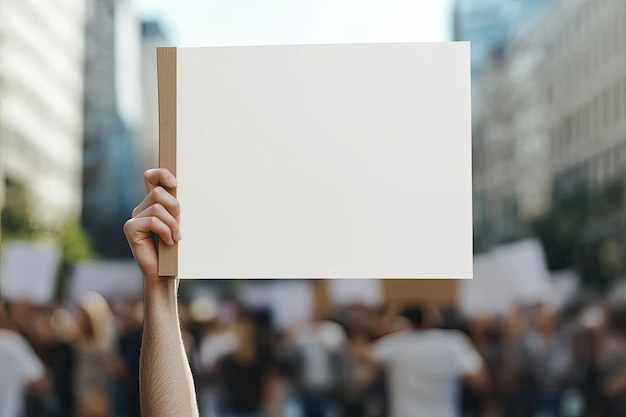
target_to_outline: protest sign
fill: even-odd
[[[326,281],[331,301],[335,306],[348,306],[352,304],[362,304],[371,307],[377,307],[384,304],[384,294],[382,281],[377,279],[335,279]]]
[[[399,43],[256,46],[193,48],[159,48],[160,165],[171,170],[180,181],[176,192],[182,208],[182,241],[170,249],[160,242],[160,274],[191,278],[468,278],[472,276],[471,137],[469,43]]]
[[[61,258],[61,253],[58,247],[52,244],[16,241],[12,241],[3,244],[0,262],[0,288],[3,298],[10,301],[27,300],[37,304],[49,304],[53,299],[57,281],[57,276]]]
[[[116,297],[133,298],[141,297],[142,293],[143,283],[141,272],[133,260],[108,260],[104,261],[98,260],[96,261],[81,261],[75,265],[71,279],[69,290],[69,297],[71,301],[80,302],[85,295],[90,292],[95,292],[106,298]]]
[[[272,313],[273,325],[280,329],[288,329],[301,324],[306,323],[313,319],[315,308],[315,301],[311,282],[303,281],[284,281],[279,283],[251,284],[244,284],[239,289],[239,296],[243,304],[251,308],[268,308]]]
[[[536,303],[554,304],[553,295],[554,284],[547,267],[541,243],[534,239],[526,239],[515,242],[499,245],[487,253],[474,256],[474,280],[461,280],[459,284],[459,300],[461,312],[469,316],[474,316],[482,314],[508,314],[516,304],[525,305]]]

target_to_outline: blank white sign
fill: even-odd
[[[177,52],[177,172],[182,216],[178,266],[180,278],[468,278],[472,277],[471,137],[469,43],[435,43],[357,44],[179,48]]]
[[[15,241],[3,244],[0,268],[0,290],[4,298],[11,301],[26,300],[42,305],[48,304],[53,300],[57,279],[57,275],[61,259],[61,250],[54,244]]]
[[[314,295],[311,283],[306,281],[283,281],[279,284],[254,284],[243,285],[239,290],[239,297],[246,306],[253,308],[268,307],[272,312],[273,325],[278,328],[284,330],[299,326],[311,321],[313,317],[315,308],[314,299]]]
[[[344,307],[353,304],[363,304],[370,307],[378,307],[384,303],[384,294],[383,281],[376,279],[334,279],[325,281],[331,301],[335,306],[340,306]]]
[[[498,245],[488,253],[477,255],[474,259],[474,280],[461,280],[459,290],[459,302],[461,311],[469,317],[484,314],[508,314],[516,304],[526,305],[536,303],[548,303],[556,301],[559,294],[553,291],[560,290],[567,296],[569,291],[568,287],[555,287],[548,272],[541,242],[535,239],[524,239],[516,242]]]
[[[95,292],[107,298],[116,297],[125,297],[134,298],[141,297],[143,288],[143,281],[141,273],[136,263],[131,260],[92,260],[88,261],[81,261],[76,264],[74,268],[69,289],[69,299],[75,302],[80,302],[90,292]]]

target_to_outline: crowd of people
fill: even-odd
[[[626,306],[616,303],[588,305],[566,314],[542,305],[514,309],[510,315],[463,318],[452,309],[412,308],[402,312],[390,307],[371,308],[358,304],[335,310],[333,314],[290,329],[277,329],[269,309],[250,309],[234,298],[221,299],[214,315],[199,319],[187,302],[180,305],[180,312],[185,348],[192,368],[201,417],[236,417],[271,416],[298,417],[440,417],[626,417]],[[140,299],[108,300],[93,292],[78,305],[41,307],[24,301],[5,303],[0,316],[0,417],[139,417],[139,357],[141,346],[143,304]]]

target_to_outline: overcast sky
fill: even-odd
[[[159,17],[165,24],[175,46],[242,45],[261,44],[376,42],[443,41],[451,39],[451,0],[130,0],[145,17]]]

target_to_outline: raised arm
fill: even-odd
[[[172,245],[181,239],[179,228],[180,210],[178,202],[166,189],[174,189],[177,185],[177,181],[171,173],[163,168],[146,171],[144,177],[147,194],[146,198],[133,211],[132,218],[125,223],[124,231],[136,261],[141,269],[144,280],[144,322],[143,339],[140,360],[140,395],[142,416],[157,417],[195,417],[199,416],[193,378],[183,345],[178,313],[177,302],[178,279],[174,277],[159,277],[158,272],[156,237],[160,237],[167,245]]]

